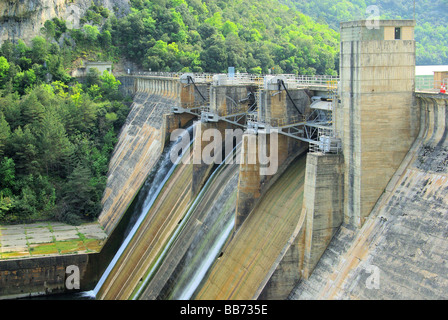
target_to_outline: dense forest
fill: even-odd
[[[336,74],[337,66],[339,37],[337,32],[324,25],[318,24],[308,17],[281,4],[276,0],[261,1],[255,0],[246,1],[194,0],[131,0],[132,12],[124,18],[118,19],[113,15],[106,20],[92,15],[87,18],[83,28],[96,29],[100,41],[111,47],[111,51],[139,64],[144,70],[160,71],[225,72],[229,66],[233,66],[237,71],[262,74],[270,72],[281,73],[316,74]],[[106,41],[103,33],[112,36]]]
[[[81,20],[82,26],[78,29],[68,31],[63,22],[55,19],[46,23],[42,33],[60,45],[63,57],[67,61],[74,61],[81,55],[89,55],[90,59],[118,61],[124,58],[137,64],[145,71],[200,72],[226,72],[229,66],[233,66],[237,71],[260,74],[270,72],[300,74],[337,74],[338,66],[339,34],[324,24],[318,24],[309,17],[281,4],[276,0],[223,1],[219,0],[131,0],[131,13],[120,18],[99,4],[92,6]],[[74,47],[74,43],[82,45]]]
[[[185,72],[225,72],[232,65],[237,71],[255,73],[335,74],[338,67],[338,33],[324,25],[316,23],[310,18],[281,4],[276,0],[223,1],[219,0],[131,0],[131,13],[121,17],[103,7],[100,1],[94,3],[81,19],[79,29],[69,29],[65,21],[56,18],[46,21],[39,35],[29,43],[4,41],[0,49],[0,223],[20,223],[41,220],[58,220],[74,224],[96,218],[101,210],[101,200],[105,185],[109,159],[117,139],[117,135],[127,116],[128,106],[118,91],[119,83],[112,74],[92,72],[81,83],[69,75],[70,71],[83,65],[85,61],[111,61],[116,64],[124,59],[136,63],[142,70]]]
[[[314,18],[319,22],[328,24],[335,30],[339,30],[339,23],[342,21],[365,19],[372,15],[374,11],[368,11],[367,8],[372,5],[377,5],[381,19],[413,19],[414,15],[414,5],[413,1],[403,0],[316,0],[309,1],[303,0],[280,0],[284,3]],[[448,0],[419,0],[415,2],[415,17],[417,24],[415,30],[417,65],[435,65],[448,64]]]
[[[0,69],[0,222],[6,223],[28,222],[38,220],[57,220],[75,224],[97,217],[106,180],[109,158],[116,142],[116,135],[127,117],[128,107],[122,103],[123,99],[118,90],[119,83],[112,74],[106,72],[101,75],[94,71],[87,76],[82,85],[70,77],[62,67],[62,58],[59,46],[41,37],[35,37],[29,47],[21,41],[16,44],[7,41],[1,45]]]

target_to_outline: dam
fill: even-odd
[[[448,160],[447,119],[448,96],[434,91],[415,91],[415,20],[380,20],[378,28],[371,28],[363,21],[341,22],[340,77],[328,76],[152,73],[128,76],[125,82],[134,95],[133,104],[111,159],[102,210],[98,222],[107,237],[99,252],[0,260],[0,298],[14,298],[42,294],[71,293],[66,284],[68,266],[78,266],[80,271],[80,292],[100,300],[171,300],[398,299],[447,298],[448,284],[446,277]]]

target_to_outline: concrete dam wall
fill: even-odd
[[[135,94],[130,113],[122,129],[109,166],[108,180],[103,201],[103,209],[99,217],[99,221],[107,233],[111,234],[147,177],[149,173],[159,159],[167,139],[167,133],[185,124],[189,119],[177,115],[165,116],[171,113],[171,108],[180,105],[176,95],[177,81],[154,81],[136,78],[135,83]]]
[[[417,100],[421,112],[420,133],[404,160],[373,209],[364,226],[360,230],[344,224],[338,231],[308,280],[302,280],[291,294],[290,299],[445,299],[448,288],[447,269],[446,263],[448,256],[447,226],[448,202],[446,196],[448,188],[448,142],[447,138],[448,110],[448,100],[445,95],[417,94]]]
[[[257,298],[266,283],[265,279],[268,275],[279,255],[287,244],[301,216],[300,214],[303,200],[306,156],[303,155],[289,167],[269,190],[254,210],[244,222],[223,253],[222,257],[216,262],[196,298],[205,300],[250,299]]]
[[[445,298],[448,287],[446,273],[448,188],[447,95],[415,92],[415,42],[413,38],[414,21],[381,20],[381,29],[369,29],[363,21],[341,23],[341,79],[294,77],[283,75],[263,77],[192,74],[176,75],[164,73],[126,79],[123,89],[135,91],[134,103],[113,155],[104,200],[104,209],[99,220],[110,237],[99,256],[107,256],[107,250],[113,250],[111,263],[87,261],[85,270],[102,263],[105,270],[92,293],[98,299],[390,299]],[[188,148],[182,148],[181,158],[174,162],[170,161],[171,152],[179,154],[177,142],[168,142],[174,129],[188,127],[181,137],[190,136]],[[224,146],[233,146],[226,156],[240,161],[228,163],[221,156]],[[125,234],[119,250],[111,249],[115,237]],[[124,232],[123,226],[130,214],[138,220]],[[389,36],[397,28],[403,31],[400,40]],[[277,169],[269,175],[266,170],[274,161]],[[228,131],[242,133],[225,141]],[[278,155],[265,162],[268,153]],[[206,163],[204,155],[215,162]]]
[[[202,286],[208,287],[207,283],[214,273],[215,264],[227,260],[229,255],[239,251],[234,249],[242,246],[258,255],[265,243],[256,239],[271,234],[278,234],[269,247],[272,252],[263,254],[257,261],[261,266],[254,266],[255,278],[249,277],[237,286],[242,290],[253,290],[247,295],[252,299],[263,294],[271,298],[285,298],[292,289],[291,285],[301,277],[294,267],[299,264],[298,257],[310,254],[313,231],[304,236],[304,220],[313,220],[312,209],[302,212],[307,144],[301,144],[296,140],[283,136],[278,138],[279,166],[277,173],[272,176],[260,176],[260,160],[253,164],[247,163],[247,158],[257,152],[256,146],[249,142],[257,140],[255,134],[245,133],[241,141],[234,149],[232,164],[226,164],[224,158],[218,167],[193,160],[204,152],[201,134],[207,129],[216,129],[223,134],[226,129],[235,129],[236,123],[196,123],[196,136],[191,148],[169,176],[152,202],[142,214],[142,220],[135,232],[111,264],[107,273],[95,291],[97,299],[168,299],[203,298]],[[218,91],[224,89],[229,99],[225,95],[220,104],[216,99],[214,107],[220,111],[223,106],[227,109],[228,99],[234,103],[247,96],[248,87],[224,87],[214,88]],[[183,86],[181,96],[182,106],[194,106],[198,89],[190,90],[190,96]],[[284,94],[269,98],[276,101],[272,108],[277,111],[288,106]],[[157,94],[142,102],[142,108],[150,109],[154,99],[166,98],[165,91],[161,91],[164,95]],[[236,257],[228,262],[236,270],[248,267],[243,264],[245,259]],[[121,158],[120,162],[134,172],[139,171],[125,158]],[[148,118],[153,125],[149,129],[167,132],[166,128],[159,129],[154,118]],[[300,106],[304,109],[309,106],[309,98],[301,98]],[[312,171],[309,198],[316,185]],[[293,243],[298,236],[303,240],[299,250]],[[287,268],[289,277],[283,275],[282,268]],[[269,281],[269,293],[262,291]],[[169,116],[165,116],[164,124],[173,123],[167,120]],[[281,281],[271,279],[274,273]],[[151,151],[159,155],[161,148]],[[302,265],[309,265],[306,257]],[[135,183],[131,177],[126,183]],[[261,228],[266,232],[256,233]],[[296,92],[303,95],[303,89]],[[324,224],[317,224],[321,230]],[[138,92],[136,103],[140,101]],[[301,155],[300,161],[294,159]],[[253,283],[245,289],[247,283]]]

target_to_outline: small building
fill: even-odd
[[[434,88],[436,89],[440,89],[441,85],[444,84],[446,85],[448,81],[448,71],[435,71],[434,74]],[[448,70],[448,68],[445,69]]]
[[[101,76],[104,72],[105,71],[112,72],[112,62],[87,62],[85,66],[80,67],[72,71],[71,74],[72,77],[81,78],[87,76],[87,75],[90,71],[90,70],[94,68],[98,70]]]
[[[112,72],[112,62],[87,62],[86,65],[86,74],[88,74],[92,68],[96,68],[102,75],[104,71]]]
[[[417,91],[421,90],[425,90],[440,89],[440,86],[443,81],[448,79],[448,65],[429,65],[425,66],[416,66],[416,72],[415,70],[416,78],[416,89]],[[447,82],[443,82],[446,84]]]

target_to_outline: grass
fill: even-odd
[[[57,254],[58,252],[58,250],[55,244],[53,243],[45,243],[43,244],[39,244],[31,245],[29,248],[31,255],[42,255]]]
[[[85,241],[87,239],[85,235],[83,233],[79,232],[77,234],[82,241]]]
[[[11,259],[23,257],[29,257],[29,253],[27,252],[5,252],[1,254],[2,259]]]
[[[79,239],[73,239],[75,240],[60,241],[56,241],[56,246],[60,254],[78,253],[80,251],[86,251],[86,248],[83,241]]]
[[[99,252],[104,244],[104,240],[100,240],[92,238],[89,238],[84,234],[78,231],[78,230],[75,226],[74,229],[77,233],[77,238],[68,240],[56,240],[56,235],[57,231],[55,232],[52,225],[49,222],[48,225],[39,226],[31,229],[46,228],[50,231],[51,237],[51,242],[30,244],[28,240],[27,242],[25,251],[16,251],[0,252],[0,259],[15,259],[23,257],[51,255],[84,253],[95,252]],[[31,228],[25,228],[23,234],[23,238],[27,240],[31,239],[35,236],[26,232]],[[0,248],[2,248],[1,233],[0,234]],[[3,250],[7,251],[7,246],[3,246]]]
[[[103,243],[103,241],[102,240],[94,239],[86,239],[84,242],[85,245],[88,251],[89,252],[93,251],[94,252],[98,252],[101,250]]]

